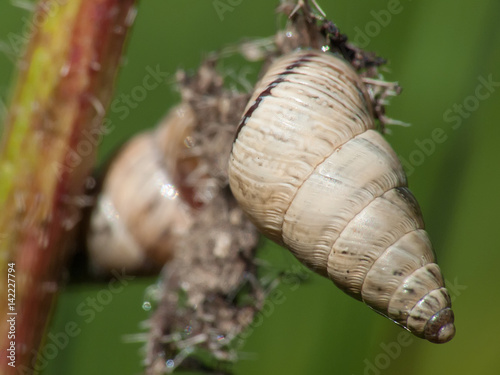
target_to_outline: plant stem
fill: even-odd
[[[25,54],[19,64],[19,71],[7,117],[0,152],[0,277],[7,280],[7,264],[15,263],[15,305],[13,310],[8,310],[7,282],[0,282],[1,307],[0,340],[0,374],[15,373],[8,349],[15,342],[15,366],[24,373],[42,370],[42,361],[37,362],[37,355],[61,278],[61,272],[68,255],[68,245],[73,237],[73,228],[79,220],[85,182],[94,164],[97,146],[102,136],[102,122],[113,91],[113,84],[119,67],[127,32],[133,22],[135,13],[135,0],[41,0],[33,16],[33,30]],[[8,338],[10,326],[6,320],[15,316],[15,337]],[[41,349],[39,356],[45,355]]]

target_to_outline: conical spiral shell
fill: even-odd
[[[147,272],[151,269],[158,269],[173,256],[174,248],[180,237],[186,235],[194,220],[190,191],[184,180],[197,163],[196,158],[186,156],[186,139],[193,130],[195,119],[192,109],[187,105],[179,105],[171,111],[156,129],[142,133],[134,137],[122,147],[108,166],[96,204],[90,218],[87,245],[94,272],[105,274],[111,270],[124,268],[129,272]]]
[[[363,83],[352,67],[332,54],[307,50],[294,52],[275,61],[257,85],[238,128],[229,163],[230,187],[240,205],[257,227],[270,238],[288,248],[301,261],[316,272],[329,278],[340,288],[406,328],[416,335],[437,343],[449,341],[455,332],[451,302],[429,241],[418,204],[407,187],[406,176],[396,155],[384,138],[375,129],[370,99]]]

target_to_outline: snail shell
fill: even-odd
[[[408,188],[405,174],[397,156],[375,127],[369,97],[365,86],[352,67],[332,54],[311,50],[292,52],[275,61],[257,85],[244,113],[235,138],[229,162],[229,176],[231,189],[237,201],[253,222],[266,236],[288,248],[302,262],[316,272],[331,279],[342,290],[365,303],[418,336],[437,343],[447,342],[454,336],[455,330],[451,302],[426,232],[418,204]]]
[[[94,272],[104,274],[114,269],[125,269],[130,272],[145,272],[159,268],[172,257],[175,245],[180,237],[186,235],[194,220],[193,210],[198,204],[193,197],[193,190],[186,178],[197,165],[198,159],[188,154],[189,145],[186,141],[191,133],[195,122],[195,116],[190,106],[182,104],[172,110],[156,129],[137,135],[122,147],[108,167],[95,208],[91,214],[87,239],[87,248]]]

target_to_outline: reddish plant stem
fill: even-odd
[[[42,362],[36,363],[38,354],[58,288],[64,263],[68,255],[67,248],[73,237],[73,228],[78,222],[85,182],[95,162],[97,144],[90,143],[84,134],[99,134],[105,111],[110,101],[126,37],[135,15],[135,0],[41,0],[33,17],[37,20],[25,54],[19,65],[19,72],[8,114],[0,152],[0,205],[2,209],[0,216],[0,276],[5,282],[0,282],[0,374],[24,373],[28,374],[42,370]],[[15,264],[16,296],[14,310],[8,310],[7,266],[10,262]],[[15,316],[15,338],[9,338],[10,325],[6,320]],[[8,357],[11,341],[15,343],[15,361]],[[6,315],[14,312],[18,315]]]

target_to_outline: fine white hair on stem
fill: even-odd
[[[25,0],[11,0],[11,4],[15,7],[26,10],[30,12],[34,12],[36,9],[36,3],[35,1]]]

